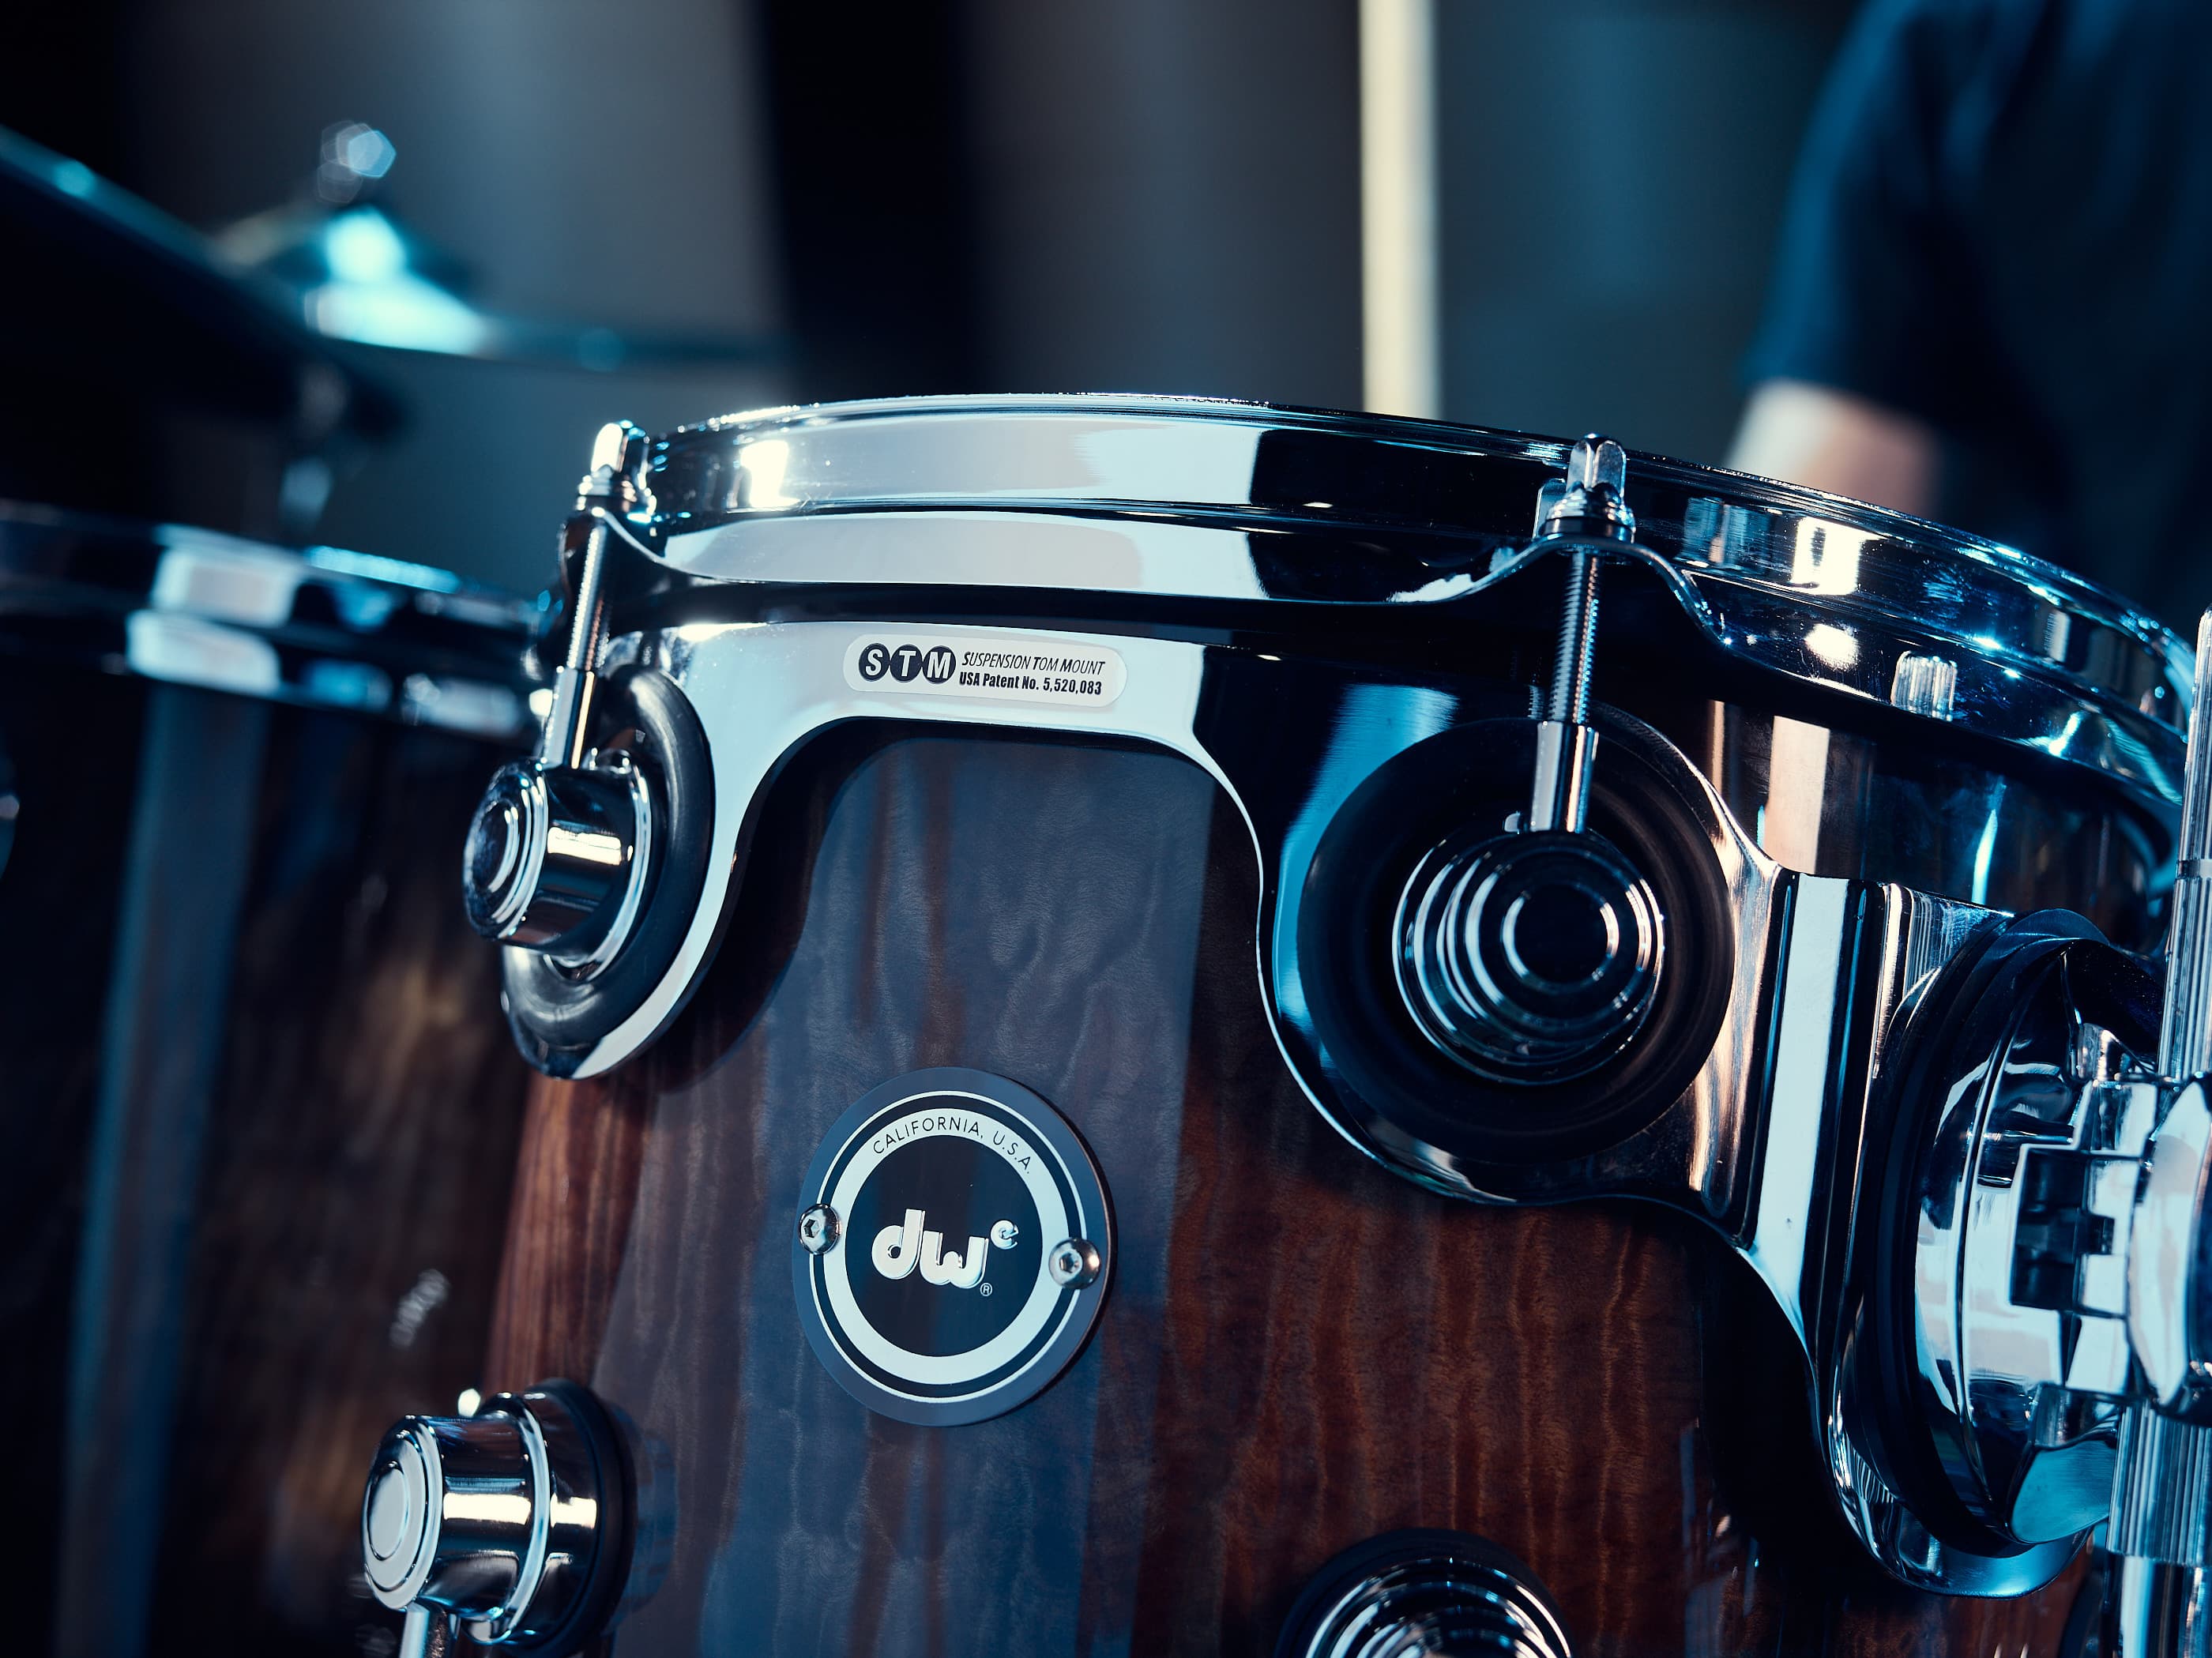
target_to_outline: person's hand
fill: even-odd
[[[1727,464],[1736,469],[1924,516],[1934,510],[1941,450],[1936,433],[1918,421],[1849,393],[1804,381],[1775,380],[1753,388]]]

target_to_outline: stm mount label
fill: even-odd
[[[1078,707],[1105,707],[1121,696],[1127,677],[1121,654],[1103,646],[1070,640],[960,637],[889,632],[858,639],[846,650],[845,680],[855,690],[911,695],[949,695]]]

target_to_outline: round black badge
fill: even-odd
[[[868,1407],[901,1420],[939,1426],[979,1421],[1014,1408],[1047,1387],[1081,1347],[1103,1303],[1111,1262],[1111,1231],[1103,1182],[1073,1128],[1037,1095],[1007,1080],[964,1068],[914,1072],[873,1089],[841,1118],[816,1153],[802,1188],[792,1260],[800,1320],[816,1355],[845,1389]]]

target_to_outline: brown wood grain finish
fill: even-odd
[[[598,1357],[635,1196],[649,1100],[625,1073],[601,1084],[574,1084],[539,1077],[529,1092],[508,1219],[507,1236],[486,1359],[487,1373],[504,1387],[521,1387],[556,1376],[588,1377]]]
[[[529,1072],[498,1027],[494,964],[460,916],[452,860],[495,751],[478,742],[286,710],[273,725],[225,1016],[225,1035],[196,1206],[152,1649],[174,1649],[222,1601],[228,1649],[242,1652],[371,1651],[389,1622],[360,1583],[360,1494],[368,1457],[386,1425],[406,1411],[450,1411],[458,1390],[481,1380],[481,1339],[493,1305],[508,1184]]]
[[[1358,1157],[1299,1093],[1272,1041],[1253,977],[1254,874],[1243,829],[1176,761],[1030,744],[918,741],[850,762],[848,776],[798,767],[770,801],[763,853],[723,953],[687,1016],[613,1078],[538,1090],[524,1143],[495,1343],[501,1385],[594,1359],[594,1384],[637,1420],[652,1504],[672,1498],[672,1542],[647,1564],[659,1586],[616,1643],[623,1651],[955,1655],[979,1651],[1267,1654],[1301,1585],[1340,1549],[1398,1526],[1449,1526],[1483,1533],[1527,1559],[1557,1596],[1580,1654],[2056,1654],[2079,1573],[2022,1601],[1967,1601],[1906,1592],[1863,1559],[1823,1491],[1784,1326],[1745,1267],[1688,1221],[1625,1205],[1515,1212],[1476,1209],[1416,1189]],[[1036,1087],[1069,1116],[1096,1152],[1115,1202],[1120,1266],[1095,1339],[1055,1385],[1008,1416],[961,1429],[920,1429],[868,1413],[833,1385],[804,1345],[790,1298],[789,1232],[799,1175],[835,1112],[887,1077],[930,1064],[970,1064]]]
[[[1285,1078],[1232,987],[1203,971],[1199,1026],[1214,1032],[1188,1086],[1173,1254],[1178,1276],[1156,1393],[1139,1404],[1152,1423],[1148,1509],[1172,1515],[1180,1493],[1206,1492],[1206,1523],[1164,1526],[1147,1534],[1133,1648],[1170,1650],[1191,1625],[1220,1628],[1233,1650],[1263,1650],[1299,1587],[1336,1552],[1364,1537],[1409,1526],[1449,1525],[1493,1539],[1529,1562],[1566,1609],[1571,1632],[1593,1650],[1659,1651],[1683,1634],[1685,1591],[1745,1570],[1741,1547],[1722,1550],[1687,1512],[1705,1454],[1698,1433],[1699,1353],[1687,1240],[1632,1215],[1595,1207],[1514,1213],[1471,1212],[1357,1162]],[[1719,1631],[1722,1650],[1757,1649],[1741,1631]]]
[[[755,851],[745,915],[735,929],[757,941],[757,950],[725,952],[714,966],[715,1016],[683,1018],[653,1043],[652,1061],[577,1084],[539,1077],[529,1092],[509,1210],[508,1232],[487,1351],[487,1372],[499,1388],[521,1388],[556,1376],[586,1381],[598,1358],[637,1199],[644,1145],[659,1091],[721,1057],[726,1024],[756,1012],[796,933],[807,852],[822,830],[829,800],[820,791],[799,796],[789,831]],[[854,753],[876,746],[864,737]]]
[[[0,1250],[0,1419],[37,1427],[19,1436],[10,1472],[10,1501],[0,1506],[0,1548],[23,1588],[10,1612],[10,1640],[33,1654],[49,1649],[59,1548],[55,1517],[63,1508],[64,1414],[71,1305],[82,1226],[87,1139],[97,1079],[100,1033],[131,809],[141,688],[116,678],[0,659],[0,739],[12,759],[21,809],[9,858],[0,868],[0,1209],[8,1238]],[[107,754],[88,754],[86,732],[105,734]]]

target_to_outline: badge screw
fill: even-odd
[[[798,1234],[800,1242],[810,1254],[821,1254],[835,1246],[839,1236],[840,1221],[836,1212],[827,1205],[817,1204],[805,1209],[798,1218]]]
[[[1097,1248],[1085,1239],[1067,1239],[1053,1248],[1048,1260],[1048,1269],[1054,1282],[1063,1288],[1083,1288],[1095,1282],[1100,1272],[1101,1258]]]

